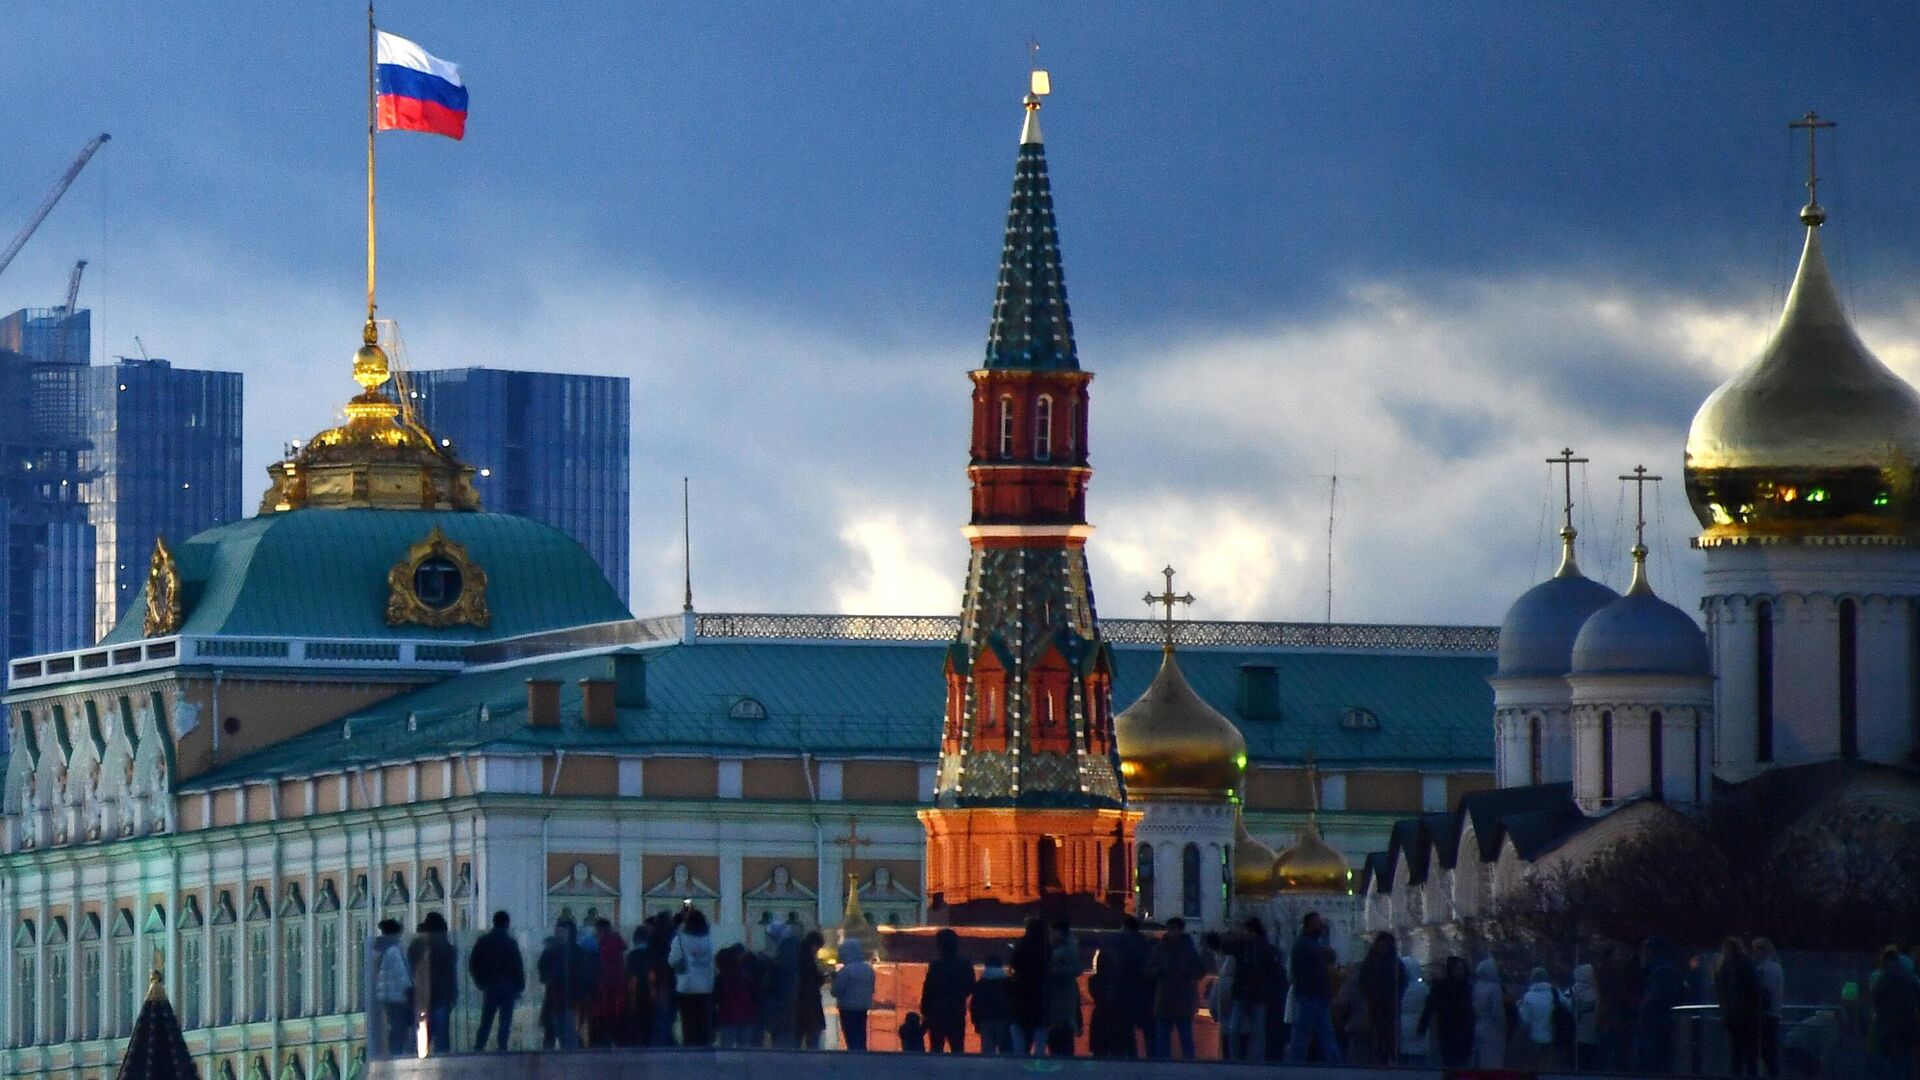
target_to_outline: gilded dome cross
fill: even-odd
[[[1808,169],[1806,185],[1809,193],[1808,205],[1801,211],[1801,220],[1808,225],[1819,225],[1825,220],[1825,214],[1817,199],[1817,132],[1822,129],[1830,129],[1837,126],[1835,122],[1820,118],[1816,112],[1809,110],[1802,118],[1788,123],[1789,130],[1806,130],[1808,143]]]
[[[1178,594],[1173,593],[1173,581],[1176,571],[1169,565],[1162,570],[1165,580],[1165,588],[1161,594],[1147,593],[1143,600],[1150,606],[1158,605],[1164,608],[1163,625],[1163,647],[1170,652],[1173,648],[1175,637],[1174,604],[1191,605],[1196,598],[1190,593]]]

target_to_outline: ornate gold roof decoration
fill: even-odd
[[[1236,896],[1251,898],[1262,898],[1273,894],[1272,875],[1275,854],[1271,848],[1251,836],[1237,808],[1235,814],[1235,837],[1233,849],[1233,891]]]
[[[404,558],[392,566],[388,574],[389,596],[386,618],[389,625],[415,624],[435,628],[463,625],[486,628],[491,618],[486,599],[487,575],[470,557],[464,546],[446,536],[437,525],[428,536],[412,545]]]
[[[151,557],[146,593],[146,611],[142,633],[149,638],[166,636],[177,632],[183,624],[184,616],[181,580],[175,558],[163,536],[157,537]]]
[[[447,442],[437,440],[381,388],[393,378],[387,355],[377,343],[377,327],[370,319],[363,331],[363,344],[353,358],[353,377],[363,390],[345,405],[346,423],[316,434],[289,457],[268,467],[272,483],[259,508],[263,514],[309,507],[399,509],[480,510],[480,501],[472,482],[475,469],[458,461]]]

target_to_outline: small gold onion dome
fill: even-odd
[[[1187,682],[1170,647],[1164,651],[1162,665],[1144,694],[1114,719],[1116,747],[1121,760],[1121,770],[1129,795],[1158,800],[1225,801],[1240,787],[1246,761],[1246,741],[1236,726],[1197,695]]]
[[[1920,504],[1913,489],[1913,468],[1920,459],[1920,394],[1867,350],[1846,317],[1822,252],[1819,224],[1824,214],[1802,215],[1807,225],[1803,254],[1779,324],[1760,357],[1712,392],[1694,416],[1686,446],[1685,489],[1703,529],[1702,545],[1811,537],[1914,535],[1920,520]]]
[[[1310,816],[1297,842],[1273,860],[1271,872],[1272,889],[1279,893],[1349,893],[1351,885],[1351,869],[1346,859],[1322,839],[1315,818]]]
[[[1233,888],[1235,896],[1261,898],[1272,894],[1272,869],[1275,858],[1273,850],[1250,835],[1237,811],[1235,816],[1236,828],[1233,852]]]

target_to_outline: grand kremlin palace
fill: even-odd
[[[967,610],[937,617],[719,614],[685,611],[636,620],[583,548],[550,526],[482,509],[465,466],[402,408],[370,325],[343,420],[276,464],[258,516],[156,545],[144,597],[97,646],[11,663],[0,841],[0,1073],[93,1078],[111,1071],[155,969],[209,1078],[352,1077],[364,1068],[362,955],[374,923],[441,912],[458,932],[506,909],[532,941],[563,912],[603,914],[626,930],[646,914],[691,903],[709,912],[722,940],[747,938],[768,917],[835,926],[853,898],[877,922],[916,926],[1005,900],[1007,912],[1062,889],[1150,917],[1226,917],[1225,893],[1258,894],[1298,841],[1335,860],[1383,847],[1393,820],[1452,808],[1494,780],[1493,629],[1179,621],[1177,666],[1161,620],[1098,620],[1085,562],[1088,379],[1073,348],[1036,99],[1028,99],[986,359],[971,380],[970,487]],[[1131,728],[1166,756],[1128,758],[1126,710],[1154,685]],[[1196,754],[1215,779],[1200,794],[1178,777]],[[1013,832],[957,850],[993,820]],[[1163,796],[1141,825],[1141,791]]]

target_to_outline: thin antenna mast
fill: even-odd
[[[694,609],[691,582],[690,504],[690,478],[683,476],[683,546],[684,590],[683,612],[691,613]]]
[[[1334,551],[1338,478],[1336,453],[1334,473],[1329,476],[1329,505],[1327,529],[1325,609],[1324,622],[1329,625],[1333,622],[1334,582]]]

